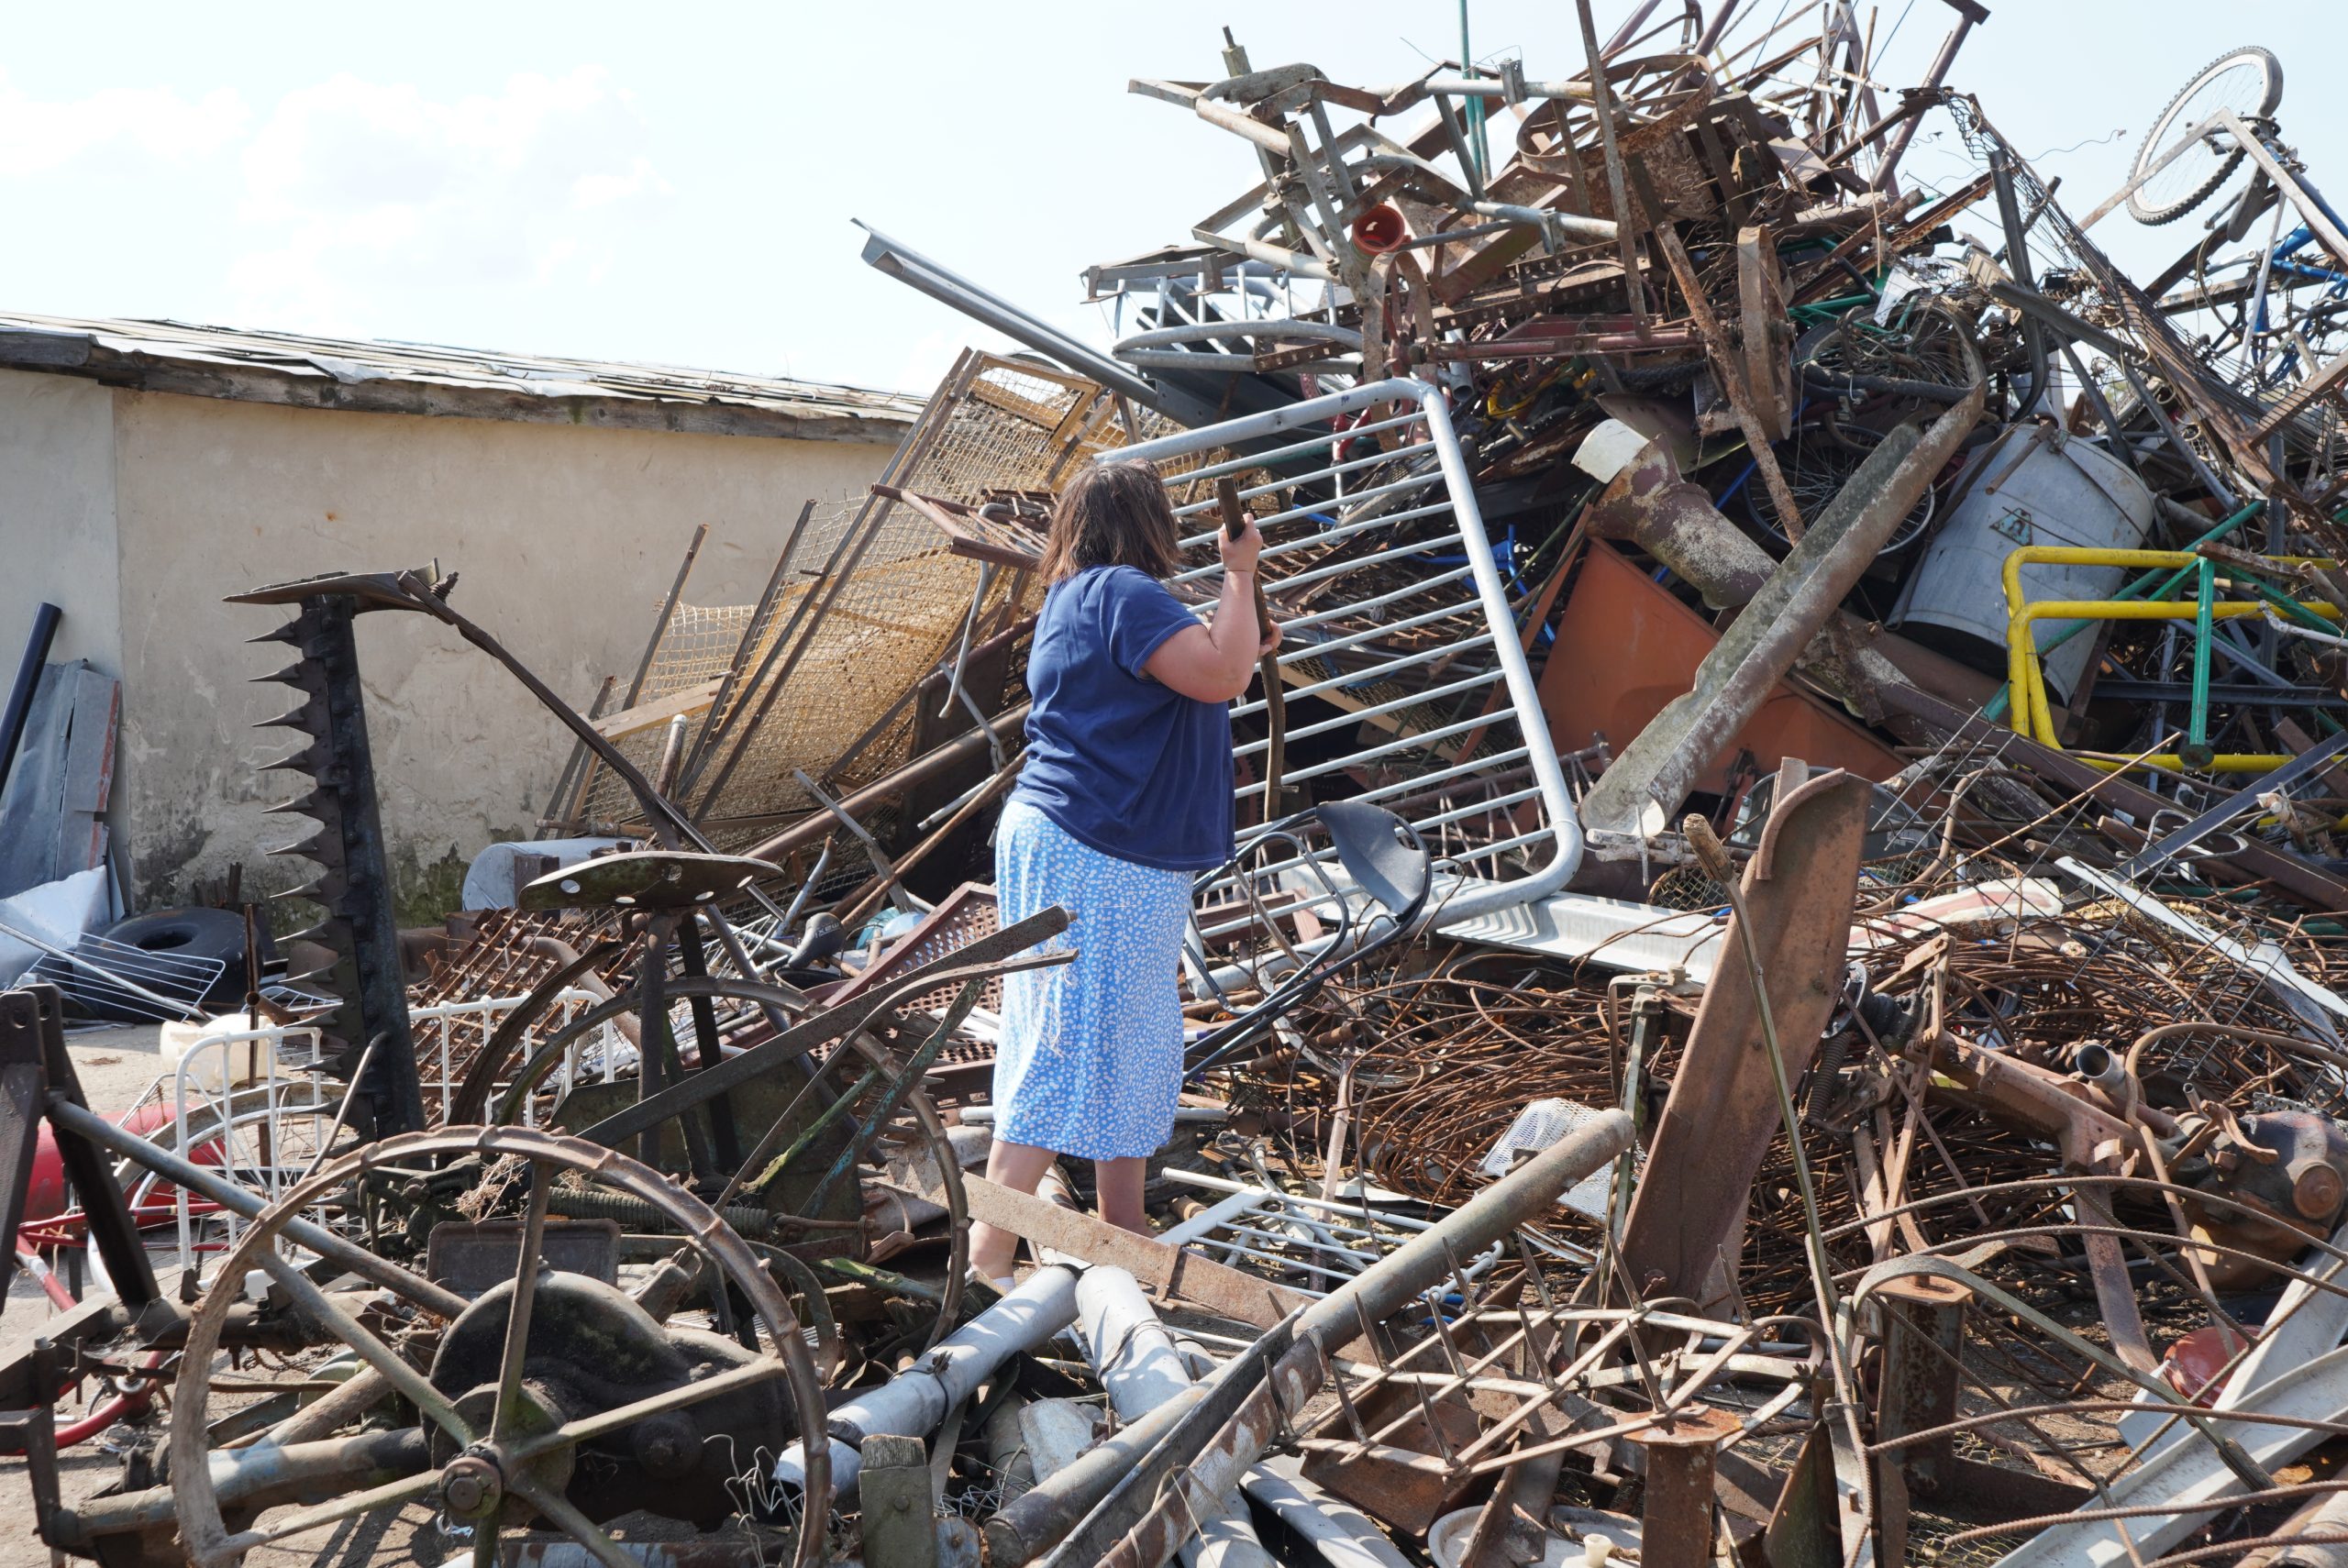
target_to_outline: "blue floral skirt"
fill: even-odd
[[[995,853],[999,917],[1005,927],[1058,904],[1072,916],[1067,938],[1079,955],[1068,966],[1006,976],[992,1092],[996,1138],[1090,1160],[1148,1155],[1163,1146],[1170,1133],[1182,1075],[1183,1028],[1177,978],[1180,943],[1191,909],[1192,878],[1188,872],[1146,867],[1095,850],[1069,834],[1041,811],[1016,798],[1001,813]]]

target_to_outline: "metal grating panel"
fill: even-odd
[[[1129,453],[1180,479],[1178,514],[1203,529],[1184,541],[1193,563],[1170,584],[1204,613],[1220,589],[1215,502],[1205,481],[1231,474],[1266,536],[1261,578],[1286,637],[1278,659],[1289,708],[1287,782],[1314,799],[1351,798],[1382,805],[1411,820],[1438,851],[1437,917],[1516,905],[1561,886],[1578,858],[1581,835],[1508,602],[1513,562],[1487,537],[1438,388],[1412,381],[1390,381],[1135,447]],[[1237,784],[1239,821],[1261,823],[1267,785],[1259,776]],[[1206,878],[1199,891],[1207,906],[1244,903],[1228,879]],[[1269,745],[1243,732],[1235,753],[1258,776]],[[1252,732],[1267,706],[1258,695],[1234,705],[1233,719]],[[1248,865],[1251,879],[1278,879],[1284,867]],[[1251,455],[1198,464],[1217,448]]]

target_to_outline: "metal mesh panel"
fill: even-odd
[[[802,814],[816,805],[792,776],[795,769],[819,775],[855,744],[900,695],[940,660],[962,628],[981,573],[976,564],[949,553],[941,530],[910,508],[895,506],[867,523],[874,536],[863,560],[834,582],[808,616],[788,672],[776,675],[784,686],[743,739],[739,761],[712,796],[693,802],[714,840],[721,844],[756,839],[776,818]],[[997,574],[979,609],[981,620],[1002,613],[1015,580]]]
[[[1259,418],[1208,427],[1138,449],[1163,470],[1183,463],[1195,498],[1176,508],[1198,532],[1184,542],[1193,563],[1171,585],[1203,612],[1221,587],[1210,480],[1233,473],[1267,537],[1261,576],[1285,637],[1279,658],[1288,706],[1286,783],[1312,799],[1356,798],[1379,804],[1412,821],[1437,849],[1455,897],[1473,884],[1517,879],[1550,859],[1558,834],[1552,811],[1571,811],[1528,674],[1512,693],[1506,665],[1522,654],[1505,595],[1516,564],[1491,546],[1472,506],[1461,507],[1439,460],[1449,433],[1441,407],[1367,389],[1299,407],[1325,410],[1313,425],[1290,409],[1284,433]],[[1259,737],[1266,702],[1254,694],[1233,707],[1243,773],[1235,793],[1241,823],[1262,822],[1268,741]],[[1202,451],[1278,440],[1277,451],[1200,465]],[[1236,901],[1236,889],[1210,878],[1200,890],[1210,906]],[[1268,458],[1279,458],[1288,477],[1268,479]],[[1251,866],[1251,878],[1278,877],[1280,867]]]
[[[655,648],[637,705],[651,704],[739,671],[721,712],[688,715],[689,755],[698,757],[683,794],[714,842],[725,848],[752,842],[815,807],[793,770],[850,788],[885,774],[907,759],[917,727],[906,690],[953,653],[967,622],[983,637],[1013,624],[1039,604],[1042,586],[1028,574],[996,571],[980,593],[981,564],[950,553],[945,534],[913,508],[877,493],[810,522],[795,558],[808,580],[788,587],[754,628],[752,606],[679,606]],[[1029,362],[966,351],[892,463],[885,482],[899,489],[976,505],[995,491],[1053,492],[1078,466],[1131,438],[1162,436],[1177,428],[1158,414],[1125,406],[1088,380]],[[632,796],[607,770],[595,773],[575,817],[585,823],[629,823],[638,814]],[[658,724],[618,740],[618,748],[648,775],[657,764],[667,728]],[[1169,462],[1169,470],[1194,469],[1220,455],[1207,449]]]

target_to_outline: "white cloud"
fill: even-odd
[[[107,87],[83,98],[60,102],[36,100],[0,73],[0,178],[22,178],[111,160],[185,165],[209,160],[242,135],[251,116],[240,95],[229,88],[217,89],[192,101],[168,88]]]
[[[387,293],[429,290],[492,290],[543,286],[573,273],[591,282],[602,276],[630,231],[670,193],[644,149],[648,128],[599,67],[583,67],[563,77],[515,75],[501,93],[436,101],[413,85],[375,83],[346,72],[286,95],[244,149],[242,220],[270,237],[230,267],[241,318],[319,330],[347,329],[366,317],[370,301]]]

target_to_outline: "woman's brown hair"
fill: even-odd
[[[1081,469],[1061,493],[1052,513],[1040,567],[1047,583],[1060,581],[1091,567],[1125,565],[1160,580],[1168,577],[1181,566],[1179,525],[1163,483],[1151,467],[1140,462],[1093,463]]]

